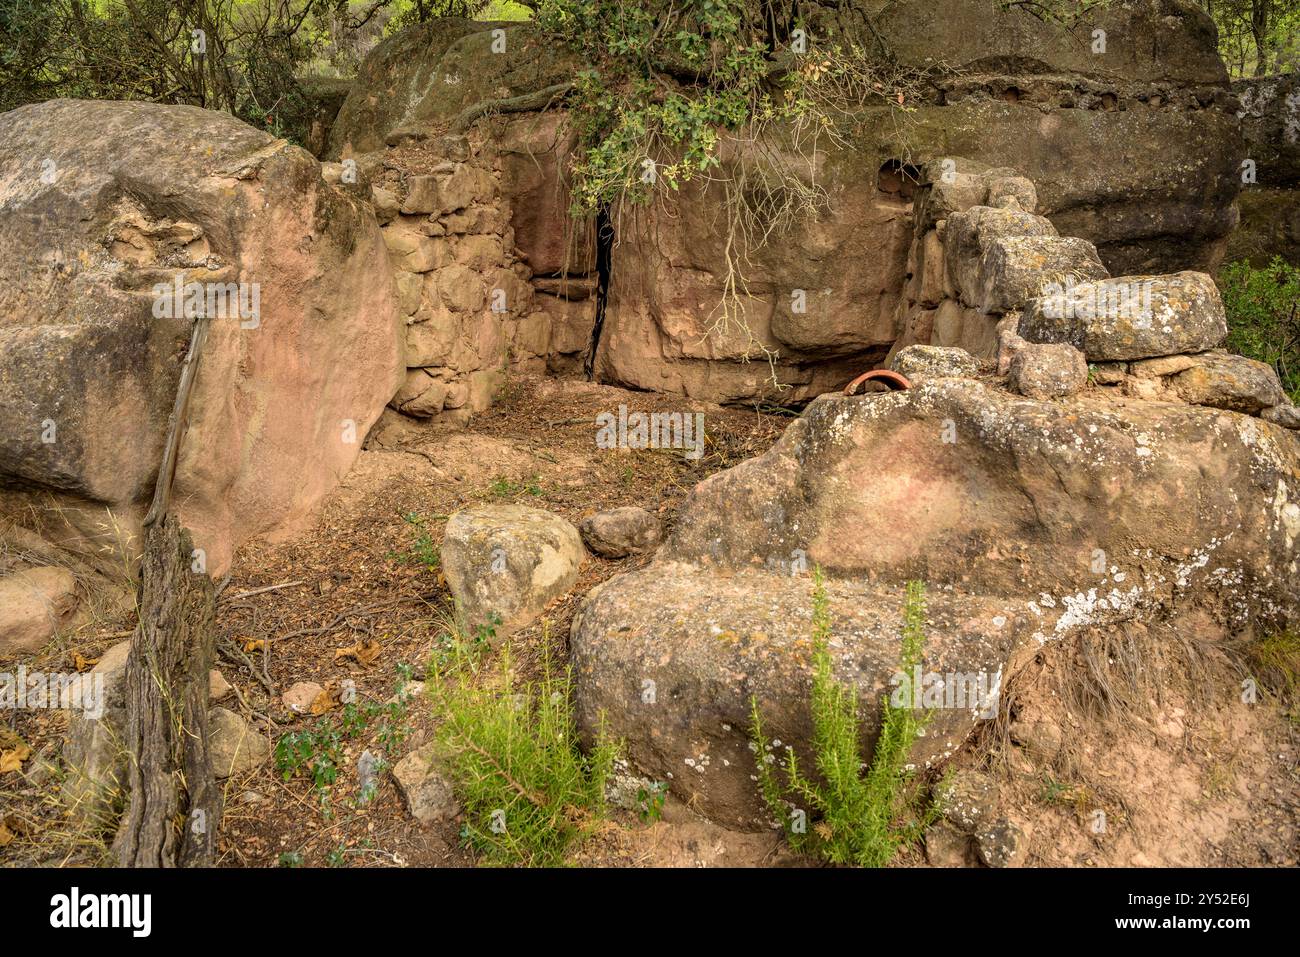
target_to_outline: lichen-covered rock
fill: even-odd
[[[898,351],[891,361],[890,368],[911,379],[922,376],[938,376],[975,377],[979,371],[979,361],[964,349],[920,344],[906,347]]]
[[[1019,653],[1088,628],[1206,608],[1230,622],[1294,622],[1300,610],[1300,449],[1291,433],[1243,416],[1189,405],[1113,401],[1096,389],[1054,403],[1018,398],[977,380],[934,377],[906,391],[859,397],[826,396],[816,400],[767,453],[699,482],[684,505],[671,535],[648,567],[610,580],[590,594],[575,619],[571,639],[578,720],[590,735],[604,714],[610,732],[624,739],[631,764],[720,820],[756,826],[764,817],[754,788],[746,735],[748,701],[756,695],[774,736],[808,756],[809,581],[789,572],[818,565],[827,573],[836,675],[857,688],[868,736],[896,665],[902,582],[916,577],[931,582],[924,670],[1006,676],[1016,668]],[[978,718],[968,708],[942,708],[914,753],[915,761],[937,760],[959,744]]]
[[[0,657],[36,651],[49,641],[58,631],[72,621],[79,603],[75,576],[65,568],[48,566],[21,570],[0,579]]]
[[[1208,353],[1197,357],[1190,367],[1172,376],[1169,386],[1179,398],[1194,404],[1229,410],[1253,415],[1284,401],[1285,395],[1275,370],[1266,363],[1233,354]]]
[[[1083,354],[1072,346],[1061,343],[1043,344],[1027,343],[1010,359],[1009,384],[1014,391],[1031,398],[1048,399],[1070,395],[1083,389],[1087,385],[1088,367]]]
[[[442,568],[456,603],[458,622],[470,633],[499,617],[501,623],[495,627],[497,637],[504,637],[537,619],[551,600],[565,594],[575,584],[586,553],[578,530],[562,517],[543,510],[510,504],[469,507],[453,514],[446,525],[441,555]]]
[[[636,507],[622,507],[599,512],[584,519],[579,527],[583,540],[592,551],[606,558],[620,558],[649,551],[658,546],[662,538],[662,524],[657,516],[642,508]]]
[[[1102,264],[1092,243],[1075,237],[1041,236],[1022,236],[997,238],[987,246],[979,263],[978,282],[972,303],[985,313],[1003,314],[1019,308],[1028,301],[1040,295],[1049,284],[1062,282],[1065,276],[1077,281],[1105,279],[1109,274]]]
[[[995,357],[996,371],[998,375],[1009,375],[1011,363],[1015,355],[1028,343],[1017,333],[1020,314],[1016,312],[1002,318],[995,327],[996,343]]]
[[[945,234],[945,260],[950,278],[965,305],[982,308],[986,299],[994,297],[998,292],[993,287],[997,279],[1011,269],[1019,270],[1013,245],[1003,247],[1001,253],[993,253],[988,268],[983,263],[998,241],[1059,238],[1056,228],[1046,218],[1016,209],[978,206],[948,216]],[[1026,251],[1025,262],[1032,261],[1035,255]]]
[[[1004,818],[979,831],[976,836],[976,845],[980,859],[989,867],[1000,868],[1013,866],[1019,862],[1024,851],[1025,837],[1023,831],[1012,822]]]
[[[997,783],[988,775],[981,771],[962,770],[946,778],[940,785],[935,795],[935,800],[946,821],[965,834],[973,834],[993,817],[993,808],[997,803],[998,792]]]
[[[1264,410],[1260,417],[1269,422],[1291,430],[1300,430],[1300,408],[1288,402]]]
[[[444,130],[460,111],[485,100],[528,93],[572,77],[578,67],[566,57],[562,46],[544,41],[533,23],[494,23],[454,17],[439,17],[411,26],[385,39],[367,56],[331,130],[329,154],[333,159],[364,154],[410,139],[425,140]],[[467,159],[463,136],[459,154],[454,144],[438,143],[443,152]],[[504,51],[493,51],[495,29],[504,30]]]
[[[1230,236],[1225,262],[1248,258],[1256,267],[1265,265],[1278,255],[1293,265],[1300,266],[1300,72],[1293,67],[1288,73],[1235,79],[1231,86],[1238,97],[1244,155],[1255,161],[1256,181],[1243,189],[1237,200],[1242,214],[1239,226]]]
[[[687,563],[658,562],[592,590],[575,620],[571,640],[579,724],[592,733],[604,719],[611,734],[624,739],[628,760],[648,777],[669,782],[674,793],[717,821],[758,829],[768,817],[753,779],[756,759],[749,742],[751,695],[759,701],[766,733],[783,747],[793,746],[804,766],[813,762],[808,704],[811,685],[811,583],[808,576],[754,571],[719,578]],[[934,711],[912,759],[924,764],[949,757],[989,707],[996,708],[1000,675],[1017,637],[1024,641],[1037,625],[1027,613],[1006,621],[1003,605],[974,596],[934,593],[927,607],[930,637],[926,647],[926,671],[972,676],[968,695]],[[865,736],[873,738],[879,727],[880,701],[896,687],[904,606],[903,588],[832,579],[827,583],[833,634],[832,653],[836,678],[857,690]]]
[[[1166,276],[1131,276],[1077,284],[1031,301],[1023,311],[1018,334],[1034,343],[1067,343],[1081,350],[1089,361],[1123,361],[1206,351],[1222,344],[1227,333],[1225,308],[1213,279],[1204,273],[1186,271]]]
[[[0,124],[0,165],[14,173],[0,182],[0,486],[0,511],[38,516],[52,538],[85,541],[85,551],[130,558],[140,542],[139,523],[151,497],[193,318],[202,313],[211,317],[178,460],[172,500],[215,576],[225,571],[234,548],[251,537],[300,523],[350,468],[371,425],[402,380],[400,320],[385,248],[367,202],[323,180],[320,165],[310,154],[224,114],[186,106],[58,99],[11,110]]]
[[[1021,176],[1003,176],[993,179],[989,184],[986,205],[996,208],[1017,208],[1028,213],[1036,213],[1038,204],[1036,187],[1028,178]]]
[[[831,395],[816,400],[767,453],[701,481],[692,491],[656,560],[680,560],[724,571],[788,563],[793,552],[837,575],[902,580],[918,574],[931,581],[964,582],[985,593],[1057,596],[1051,606],[1034,603],[1046,615],[1062,611],[1061,596],[1097,590],[1090,607],[1111,591],[1163,602],[1177,590],[1201,586],[1215,567],[1231,569],[1231,589],[1197,596],[1225,603],[1238,614],[1294,613],[1300,598],[1300,563],[1300,445],[1291,433],[1252,418],[1198,406],[1114,401],[1100,390],[1089,390],[1058,403],[1023,399],[974,379],[936,378],[905,391],[858,397]],[[1095,548],[1107,555],[1106,573],[1092,572]]]

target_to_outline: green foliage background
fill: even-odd
[[[1234,352],[1269,363],[1277,372],[1284,388],[1294,403],[1300,403],[1300,268],[1289,265],[1276,256],[1266,267],[1255,268],[1246,260],[1230,263],[1222,268],[1217,281],[1223,297],[1229,326],[1228,348]]]

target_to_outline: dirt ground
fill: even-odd
[[[388,702],[398,688],[400,665],[421,680],[450,613],[450,596],[440,574],[417,559],[421,534],[437,545],[450,512],[480,502],[517,502],[551,510],[575,522],[602,508],[635,504],[658,512],[669,528],[684,497],[700,478],[768,449],[790,420],[784,415],[703,405],[708,437],[705,456],[694,464],[669,451],[600,450],[595,444],[594,416],[602,410],[681,411],[683,400],[576,382],[521,379],[465,431],[446,431],[389,416],[311,525],[280,542],[254,541],[240,550],[218,600],[219,669],[236,690],[222,705],[240,711],[274,741],[319,719],[289,712],[279,697],[294,682],[313,681],[332,691],[351,678],[361,699]],[[1231,671],[1221,667],[1198,685],[1176,682],[1125,718],[1082,714],[1069,699],[1079,649],[1047,649],[1010,684],[1006,718],[977,735],[957,764],[986,769],[998,782],[998,810],[1027,835],[1023,863],[1035,866],[1296,865],[1300,814],[1297,724],[1268,694],[1254,706],[1239,703]],[[303,776],[282,781],[271,762],[227,782],[219,855],[222,866],[465,866],[474,864],[454,825],[422,827],[410,817],[390,775],[383,775],[376,798],[357,805],[355,763],[363,750],[388,754],[390,763],[429,740],[435,723],[428,699],[415,695],[387,747],[374,726],[344,742],[341,772],[324,804]],[[102,864],[103,836],[74,829],[59,799],[58,752],[67,717],[58,711],[24,711],[1,717],[34,751],[22,770],[0,775],[0,864]],[[769,866],[814,864],[791,853],[774,833],[739,833],[708,823],[669,797],[661,820],[649,824],[630,811],[616,810],[572,863],[602,866]],[[563,661],[572,613],[589,588],[647,559],[607,560],[592,556],[572,592],[553,603],[543,621],[510,637],[517,670],[535,675],[544,651]],[[88,669],[105,649],[129,636],[133,617],[99,614],[28,666],[47,670]],[[1055,726],[1068,744],[1048,758],[1012,738],[1012,717],[1022,724],[1034,715]],[[378,654],[364,663],[338,651],[377,641]],[[923,847],[901,853],[898,866],[927,864]],[[1104,810],[1106,827],[1096,830],[1097,810]]]

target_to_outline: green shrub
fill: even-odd
[[[410,548],[404,552],[391,552],[388,557],[400,564],[421,564],[427,571],[434,572],[440,568],[440,551],[436,541],[428,526],[428,519],[412,512],[403,516],[403,520],[412,528],[413,542]]]
[[[560,865],[570,850],[592,833],[605,817],[604,789],[619,748],[602,733],[586,756],[580,751],[572,707],[569,673],[556,674],[546,659],[541,680],[517,686],[507,649],[490,673],[479,674],[479,683],[462,669],[454,679],[436,680],[432,693],[443,719],[437,734],[447,770],[467,815],[461,837],[490,864]]]
[[[1293,402],[1300,402],[1300,269],[1289,265],[1278,256],[1264,268],[1253,268],[1246,259],[1225,265],[1218,276],[1218,283],[1224,300],[1229,328],[1228,348],[1243,355],[1268,363],[1275,368],[1285,390]]]
[[[343,741],[360,737],[369,731],[374,731],[374,741],[391,755],[411,733],[408,714],[412,693],[409,687],[413,670],[407,665],[399,664],[396,669],[398,676],[394,697],[386,702],[371,700],[347,702],[342,709],[340,723],[327,713],[319,716],[312,726],[283,734],[276,743],[273,754],[276,770],[285,782],[303,775],[309,776],[325,814],[331,816],[331,792],[344,762]],[[373,791],[361,795],[361,803],[367,803],[374,795]]]
[[[778,760],[763,732],[758,700],[751,697],[752,747],[756,755],[760,791],[771,813],[782,822],[791,845],[834,863],[873,867],[886,866],[902,844],[915,840],[933,813],[920,814],[908,761],[911,748],[924,724],[909,707],[892,707],[887,696],[883,703],[882,724],[870,766],[863,772],[856,688],[835,681],[829,648],[830,628],[829,601],[821,571],[814,571],[812,640],[814,672],[811,705],[816,781],[800,770],[795,750],[787,745],[781,765],[789,792],[804,805],[811,824],[792,812],[776,769]],[[908,583],[899,670],[908,675],[919,660],[924,638],[924,590],[921,582]]]

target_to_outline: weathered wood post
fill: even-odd
[[[188,407],[210,319],[202,316],[195,321],[170,420],[153,501],[144,522],[144,542],[137,622],[126,667],[125,686],[129,803],[113,843],[113,854],[122,866],[145,867],[197,866],[212,865],[221,810],[220,798],[208,754],[208,678],[214,655],[214,586],[203,565],[196,562],[191,536],[169,509],[178,451],[185,429]]]

